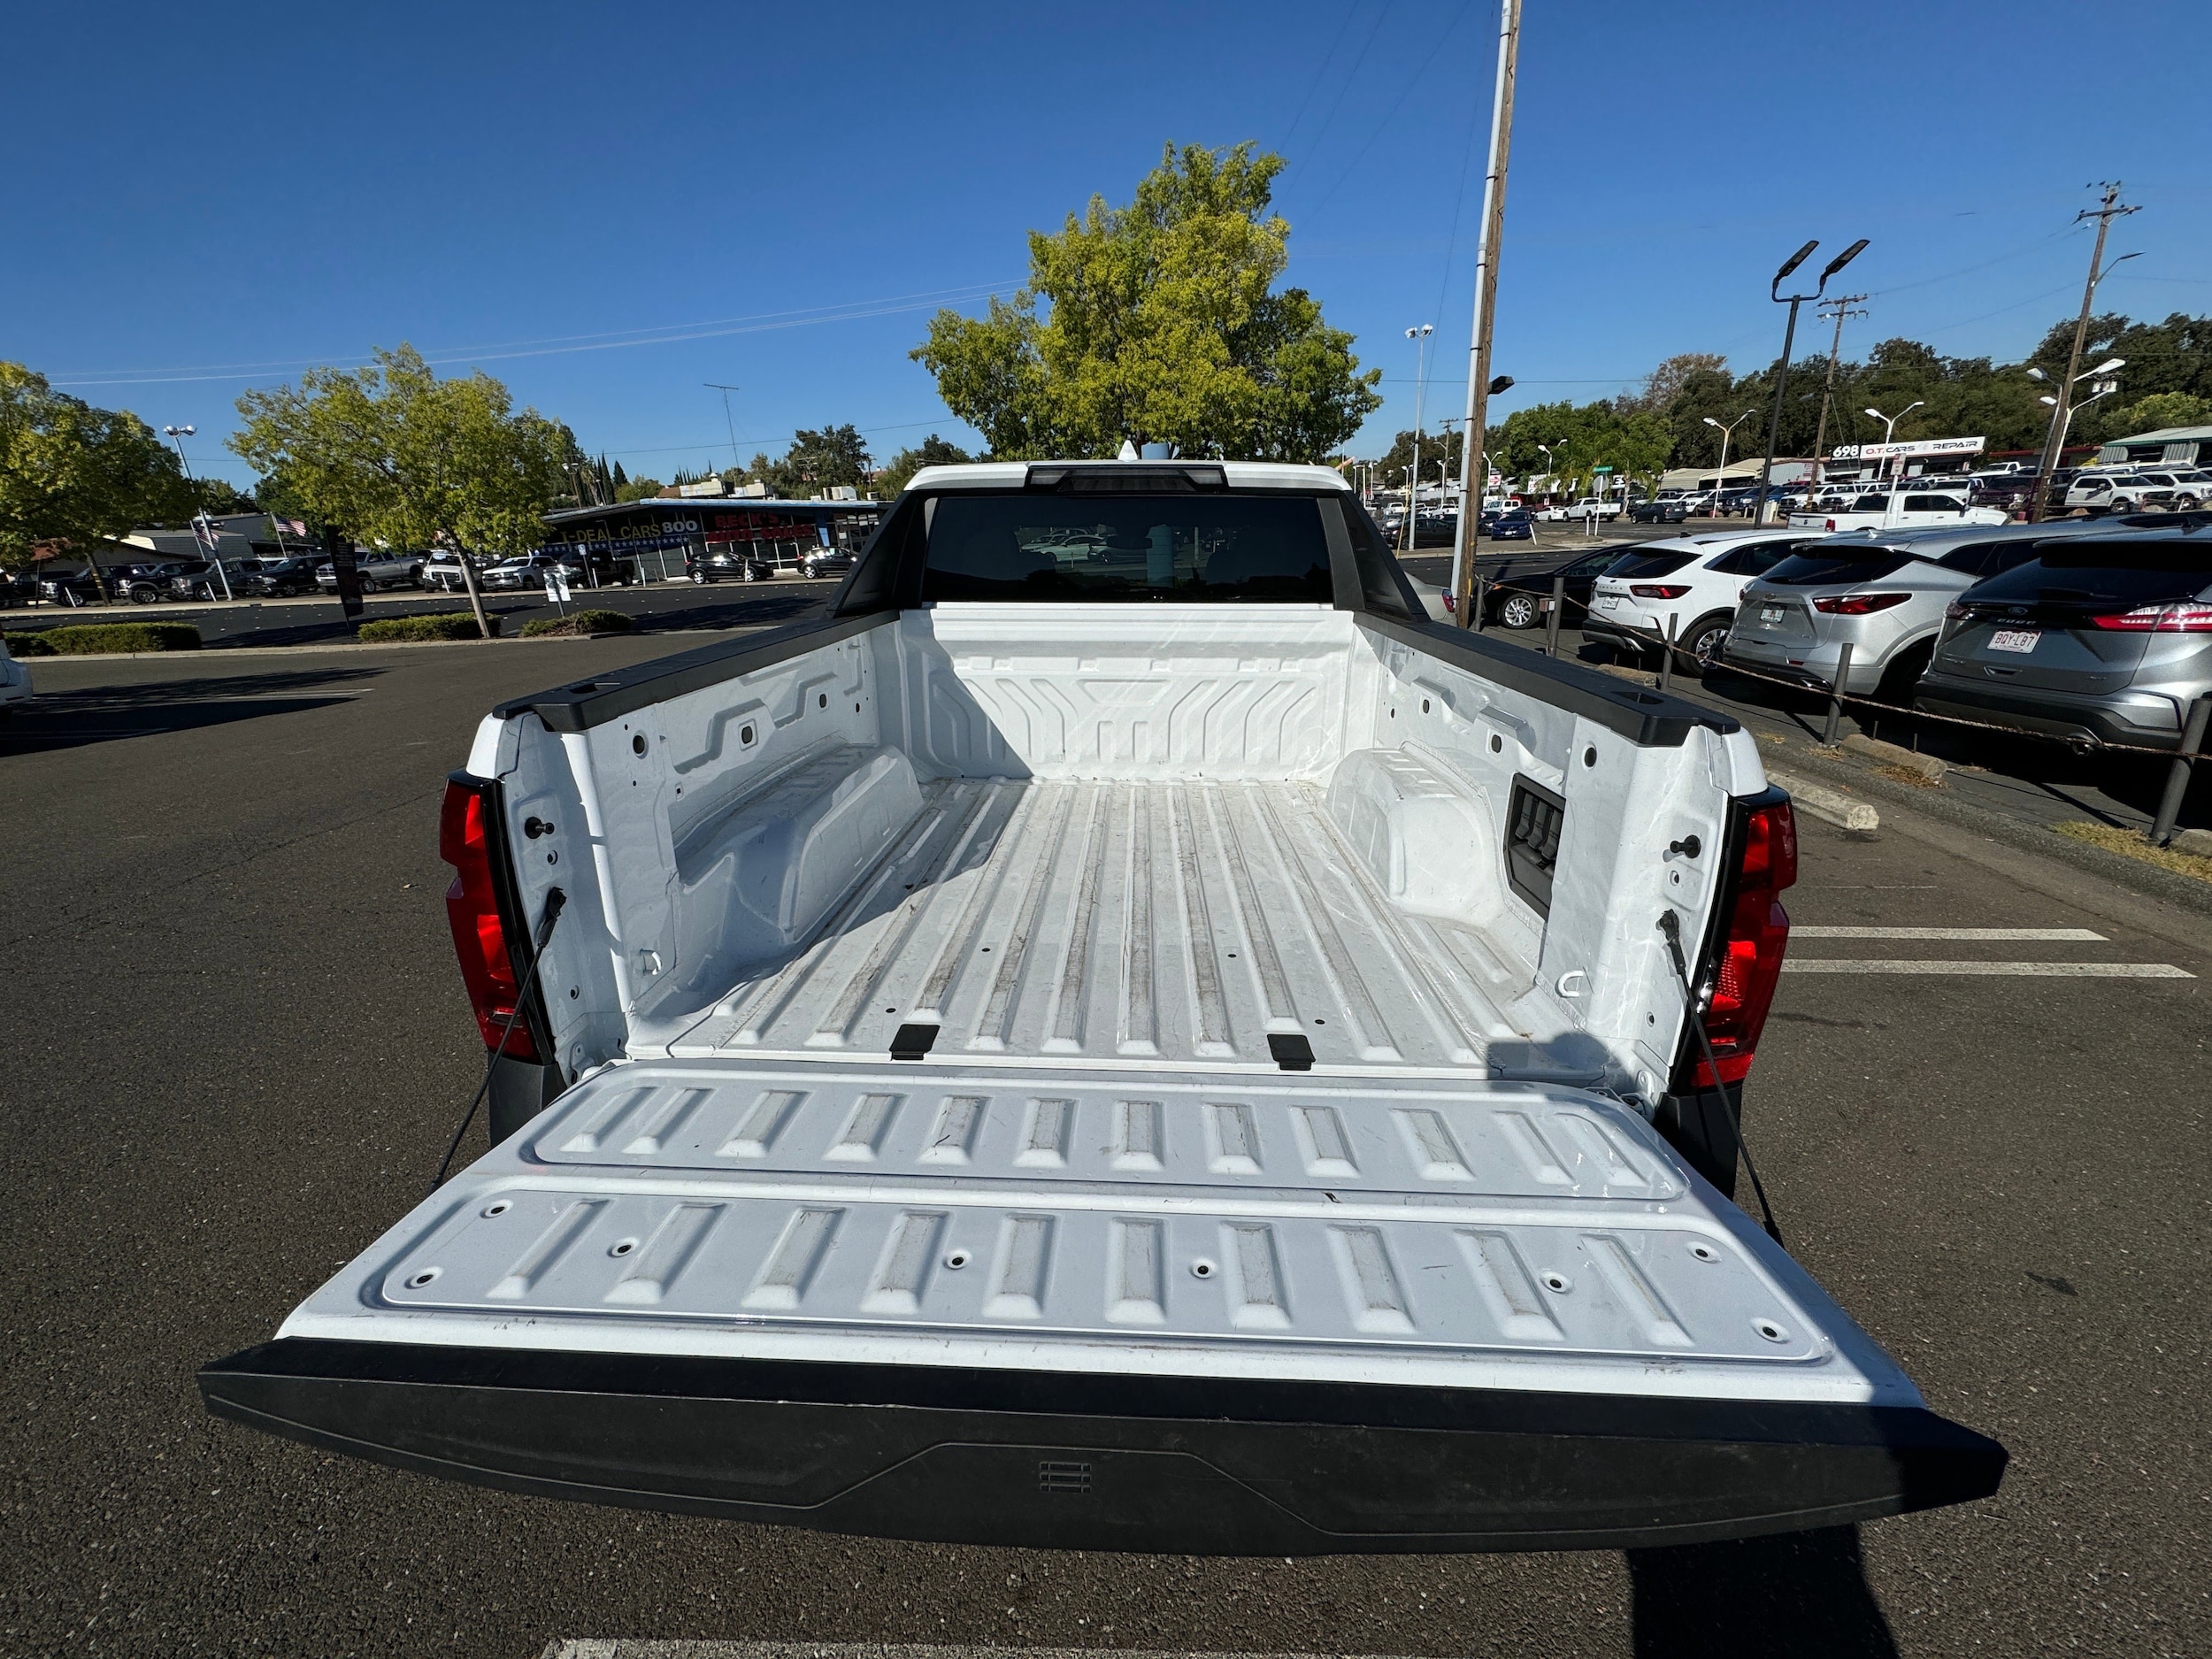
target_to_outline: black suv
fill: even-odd
[[[150,603],[173,597],[172,580],[188,567],[181,562],[169,562],[159,564],[133,564],[112,567],[106,572],[109,597],[137,603]]]
[[[685,567],[687,576],[695,584],[705,585],[719,580],[765,581],[776,576],[776,565],[756,555],[750,543],[711,543],[702,549],[695,546],[687,549]]]
[[[316,593],[316,560],[307,557],[246,561],[246,568],[233,571],[232,591],[239,596],[268,597],[291,597]]]

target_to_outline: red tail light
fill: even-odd
[[[2196,602],[2139,607],[2126,612],[2093,616],[2089,620],[2100,630],[2190,633],[2212,633],[2212,605]]]
[[[1719,959],[1705,1022],[1718,1076],[1700,1055],[1692,1080],[1700,1088],[1742,1081],[1750,1069],[1777,986],[1788,939],[1789,921],[1778,896],[1797,879],[1797,855],[1792,808],[1779,801],[1749,812],[1732,909],[1719,949]]]
[[[512,1058],[535,1063],[539,1057],[526,1019],[514,1019],[519,992],[519,979],[496,898],[486,794],[457,780],[448,782],[441,812],[440,856],[457,872],[445,896],[449,919],[465,987],[488,1049],[498,1049]]]
[[[1630,592],[1640,598],[1668,600],[1678,599],[1690,592],[1690,587],[1683,584],[1654,583],[1632,585]]]
[[[1900,592],[1841,595],[1814,599],[1813,609],[1825,614],[1852,616],[1872,614],[1901,604],[1912,596],[1909,593]]]

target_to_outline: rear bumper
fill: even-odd
[[[265,1343],[207,1366],[198,1379],[211,1413],[283,1436],[421,1473],[542,1495],[900,1539],[1008,1546],[1248,1555],[1637,1548],[1834,1525],[1985,1497],[1997,1490],[2008,1455],[2000,1445],[1922,1409],[1743,1402],[501,1350],[293,1338]]]
[[[2127,701],[2073,697],[2050,691],[2006,691],[1961,681],[1953,675],[1924,677],[1913,701],[1916,706],[1939,713],[1990,722],[2019,730],[2073,740],[2178,749],[2182,733],[2174,701],[2151,694],[2124,694]]]

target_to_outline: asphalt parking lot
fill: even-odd
[[[2212,928],[2199,918],[1907,810],[1866,842],[1807,820],[1792,958],[1749,1094],[1747,1125],[1791,1249],[1916,1377],[1935,1409],[2006,1441],[2014,1463],[1996,1500],[1835,1533],[1639,1554],[1223,1561],[919,1547],[571,1506],[442,1484],[286,1444],[206,1418],[192,1381],[200,1363],[264,1338],[300,1298],[403,1211],[426,1182],[482,1064],[442,917],[436,801],[481,711],[501,698],[661,653],[671,641],[631,639],[37,664],[42,705],[0,741],[1,923],[8,943],[12,1271],[0,1279],[6,1348],[0,1653],[534,1654],[560,1638],[671,1637],[1253,1652],[1572,1655],[2200,1654],[2212,1645],[2207,1325],[2195,1275],[2212,1242],[2192,1148],[2203,1143]]]

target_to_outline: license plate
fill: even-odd
[[[1989,647],[1993,650],[2019,654],[2029,654],[2033,651],[2039,637],[2039,631],[2000,629],[1993,632]]]
[[[1783,621],[1785,612],[1781,606],[1763,606],[1760,611],[1759,619],[1763,624],[1775,624]]]
[[[1602,595],[1600,602],[1602,608],[1609,610],[1617,610],[1622,603],[1621,596],[1615,595]]]

